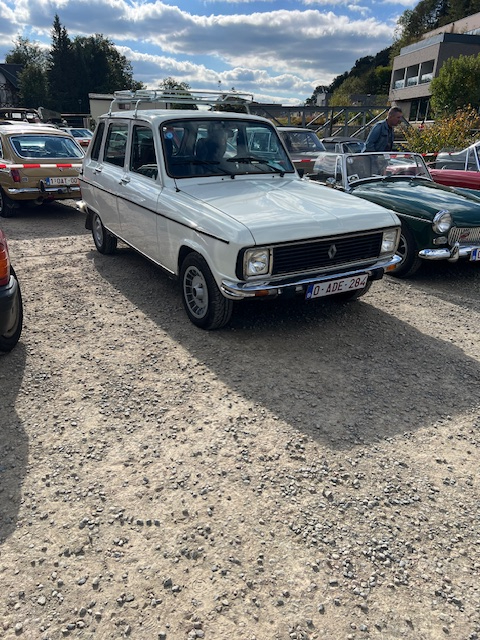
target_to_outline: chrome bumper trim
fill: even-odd
[[[234,300],[264,295],[276,296],[286,291],[300,292],[306,288],[310,284],[328,281],[368,273],[371,277],[376,272],[384,272],[387,268],[398,264],[401,260],[400,256],[395,255],[387,259],[375,263],[365,268],[360,268],[340,273],[338,272],[321,275],[318,274],[298,279],[292,277],[283,279],[276,282],[268,281],[240,283],[223,279],[220,289],[225,297]],[[383,273],[377,279],[383,278]]]
[[[10,188],[7,190],[8,195],[12,195],[31,194],[40,197],[46,194],[65,193],[80,193],[80,186],[76,185],[69,186],[45,187],[45,191],[38,188],[28,188],[14,189]]]
[[[452,248],[432,249],[425,249],[418,252],[419,257],[428,260],[446,260],[450,262],[455,262],[460,258],[467,258],[471,255],[473,250],[479,248],[480,244],[468,245],[459,245],[457,242]]]

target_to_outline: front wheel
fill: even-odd
[[[401,262],[397,265],[393,271],[389,271],[388,274],[395,277],[404,278],[411,276],[420,268],[422,262],[418,255],[418,248],[412,233],[407,227],[402,224],[400,239],[396,254],[401,258]]]
[[[6,218],[12,217],[15,209],[15,205],[14,201],[5,194],[1,188],[0,191],[0,216]]]
[[[191,253],[185,259],[181,267],[180,277],[181,281],[183,302],[187,314],[192,323],[201,328],[211,330],[220,328],[227,324],[231,317],[233,309],[233,302],[222,295],[204,258],[196,253]]]
[[[117,238],[108,231],[104,226],[98,214],[94,213],[92,219],[92,234],[95,245],[98,251],[103,254],[113,254],[117,245]]]
[[[18,294],[11,311],[9,325],[4,334],[0,335],[0,352],[9,352],[15,347],[19,340],[23,326],[23,306],[20,286],[18,286]],[[12,268],[12,274],[17,282],[18,285],[18,280],[15,273]]]

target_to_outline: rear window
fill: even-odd
[[[68,158],[80,159],[84,155],[82,151],[73,140],[69,137],[32,134],[20,134],[15,136],[10,136],[10,142],[17,155],[26,159],[31,159]]]

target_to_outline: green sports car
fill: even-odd
[[[424,260],[445,260],[454,262],[461,258],[480,262],[480,192],[473,190],[443,186],[434,182],[422,157],[418,154],[389,152],[383,153],[337,154],[325,152],[318,155],[313,172],[315,180],[390,209],[398,215],[402,224],[401,237],[397,252],[402,260],[390,269],[389,274],[399,277],[407,277],[416,272]]]

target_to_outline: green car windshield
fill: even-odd
[[[359,180],[377,177],[384,177],[411,176],[419,177],[430,178],[430,175],[422,157],[418,154],[406,153],[359,153],[361,154],[349,155],[346,159],[346,181],[350,184]]]

